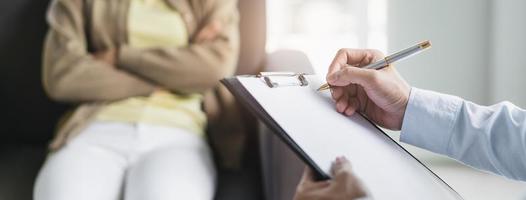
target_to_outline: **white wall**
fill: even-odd
[[[406,60],[396,65],[397,68],[412,86],[453,94],[481,103],[486,103],[489,92],[485,86],[488,81],[488,51],[490,47],[489,38],[489,5],[488,0],[442,0],[438,1],[406,0],[390,0],[388,7],[388,41],[389,53],[411,45],[421,40],[429,39],[432,43],[432,48],[422,54]]]
[[[493,38],[491,52],[490,72],[492,95],[489,101],[493,103],[499,101],[508,100],[526,109],[526,17],[526,1],[520,0],[494,0],[492,8],[493,12],[492,31]]]

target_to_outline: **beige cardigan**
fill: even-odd
[[[205,26],[210,20],[219,20],[224,27],[216,40],[206,43],[190,43],[188,47],[180,48],[163,48],[141,49],[132,48],[127,45],[127,17],[130,0],[54,0],[49,7],[47,18],[50,27],[45,43],[43,61],[43,84],[46,92],[54,100],[73,104],[76,108],[61,122],[56,136],[50,144],[51,150],[56,150],[80,132],[91,119],[101,106],[109,102],[135,96],[145,96],[151,94],[158,85],[177,93],[201,93],[205,95],[204,106],[211,128],[209,134],[223,134],[211,136],[225,141],[211,142],[222,151],[218,154],[226,167],[238,166],[245,129],[239,118],[239,111],[234,104],[234,100],[226,90],[219,85],[219,80],[234,73],[239,49],[238,13],[236,0],[166,0],[183,15],[190,36],[194,37],[201,27]],[[90,53],[118,47],[119,53],[115,67],[94,59]]]

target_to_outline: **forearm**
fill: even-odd
[[[70,54],[65,56],[59,61],[55,62],[49,61],[44,64],[43,83],[46,91],[50,97],[58,101],[67,102],[82,102],[105,101],[110,101],[122,99],[135,96],[145,96],[150,94],[155,88],[155,86],[133,75],[123,71],[117,70],[88,56],[74,56]]]
[[[503,102],[489,107],[477,105],[473,103],[465,101],[460,109],[457,122],[454,127],[453,132],[456,133],[451,136],[449,147],[449,156],[462,161],[472,166],[493,172],[513,179],[526,181],[526,111],[523,110],[508,102]]]
[[[402,130],[401,141],[427,149],[431,151],[452,157],[474,167],[519,180],[526,180],[526,148],[526,112],[510,103],[505,102],[488,107],[477,105],[471,102],[465,101],[457,97],[430,92],[413,88],[405,115]]]
[[[49,25],[49,31],[44,44],[43,67],[43,71],[42,75],[44,88],[50,97],[58,101],[71,102],[110,101],[135,96],[150,94],[154,89],[154,85],[138,77],[126,72],[117,69],[113,66],[104,62],[95,59],[87,50],[88,45],[86,40],[84,26],[84,17],[82,14],[83,1],[79,0],[54,0],[50,5],[47,17]]]
[[[163,47],[144,49],[135,48],[125,45],[120,45],[119,55],[117,59],[117,66],[121,69],[137,75],[163,87],[176,92],[187,93],[203,92],[217,86],[222,78],[232,75],[235,71],[239,50],[239,19],[236,0],[225,0],[221,1],[213,1],[205,12],[208,17],[204,19],[199,19],[201,24],[205,25],[202,29],[190,34],[193,34],[190,45],[183,47]],[[214,25],[212,29],[214,37],[202,40],[200,32],[208,30],[208,25]]]
[[[436,93],[431,91],[427,91],[412,87],[408,104],[404,116],[401,132],[401,141],[407,143],[441,154],[448,155],[448,149],[449,141],[453,132],[453,126],[455,125],[463,100],[457,97]]]
[[[124,70],[171,90],[184,93],[202,92],[217,86],[221,79],[234,73],[237,59],[237,48],[229,44],[224,44],[224,42],[219,41],[212,44],[193,44],[188,47],[178,48],[166,48],[138,49],[126,46],[122,46],[119,52],[118,65],[120,69]]]

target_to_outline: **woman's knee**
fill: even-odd
[[[98,155],[95,153],[80,149],[64,147],[58,151],[51,154],[45,162],[37,177],[34,188],[34,200],[41,200],[94,199],[109,200],[117,200],[121,189],[124,173],[124,168],[107,156]]]
[[[182,151],[179,149],[172,150],[165,148],[150,153],[134,163],[127,173],[125,194],[126,200],[145,199],[212,199],[215,192],[215,188],[216,172],[210,154],[196,151]]]

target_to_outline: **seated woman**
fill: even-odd
[[[128,200],[183,199],[212,199],[215,191],[215,168],[204,135],[207,118],[202,108],[203,94],[217,86],[222,77],[233,74],[237,60],[239,38],[237,4],[234,0],[54,0],[50,6],[47,18],[50,28],[45,42],[43,72],[44,86],[49,96],[55,100],[76,105],[76,109],[65,117],[55,138],[51,144],[51,151],[36,180],[33,199],[40,200],[111,200],[124,199]]]

